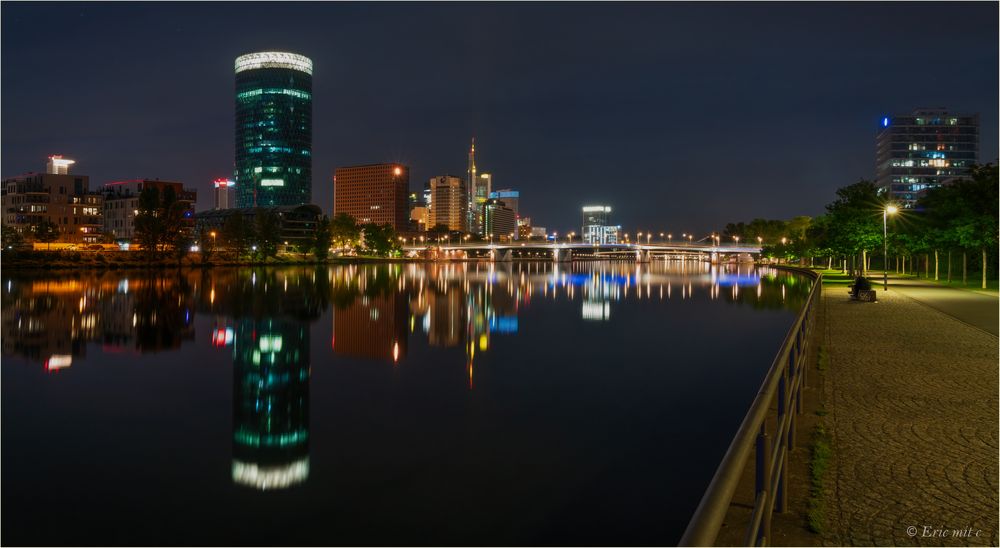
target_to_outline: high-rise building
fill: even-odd
[[[181,203],[184,229],[192,236],[194,232],[194,212],[197,195],[196,190],[184,188],[182,183],[156,180],[141,179],[106,183],[104,187],[103,217],[104,231],[119,240],[132,240],[135,236],[135,220],[139,207],[139,197],[144,189],[154,188],[158,191],[161,201],[168,188],[173,192],[176,200]]]
[[[334,194],[333,215],[346,213],[360,223],[390,224],[397,231],[407,230],[409,226],[409,167],[394,163],[384,163],[336,168],[334,176]]]
[[[482,207],[490,197],[492,185],[492,174],[488,173],[479,173],[476,182],[474,189],[472,191],[473,205],[475,209],[476,216],[471,231],[482,234],[484,221],[482,214]]]
[[[59,241],[70,243],[97,243],[100,239],[103,226],[101,218],[104,198],[101,193],[89,191],[89,177],[85,175],[69,174],[69,166],[75,162],[58,156],[50,156],[46,173],[32,173],[5,179],[0,190],[0,202],[2,209],[2,221],[4,228],[26,235],[43,223],[53,223],[60,234]]]
[[[231,208],[235,206],[233,198],[235,182],[222,178],[220,178],[213,181],[214,197],[214,209],[218,210]]]
[[[912,207],[927,190],[969,173],[971,166],[977,163],[979,144],[979,114],[951,114],[944,108],[928,109],[924,108],[905,115],[886,116],[882,118],[876,141],[876,184],[889,194],[891,200],[903,207]]]
[[[612,244],[617,243],[618,233],[620,230],[620,226],[610,225],[610,217],[611,207],[600,205],[598,206],[586,206],[582,208],[583,216],[583,220],[581,234],[584,243],[599,244]]]
[[[517,221],[515,212],[504,204],[504,202],[496,199],[488,199],[481,207],[481,214],[483,221],[483,229],[482,236],[489,238],[504,239],[506,238],[513,239],[517,238]]]
[[[447,226],[450,231],[468,231],[468,217],[467,213],[468,201],[468,194],[464,183],[461,178],[448,175],[433,177],[430,181],[431,196],[428,226],[432,229],[440,225]]]
[[[465,185],[467,193],[467,202],[465,212],[467,218],[464,224],[470,231],[477,232],[477,208],[475,203],[476,187],[478,181],[476,164],[475,163],[475,139],[473,136],[468,157],[468,162]]]
[[[496,199],[504,202],[506,206],[514,211],[515,215],[519,215],[519,191],[511,189],[503,189],[496,191],[491,191],[488,196],[489,199]]]
[[[259,52],[240,56],[235,60],[235,113],[235,157],[236,207],[256,207],[306,204],[311,202],[312,132],[312,63],[310,59],[299,54],[280,52]]]

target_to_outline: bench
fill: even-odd
[[[877,302],[877,292],[873,289],[862,289],[855,291],[853,284],[849,288],[849,293],[851,300],[857,300],[863,302]]]

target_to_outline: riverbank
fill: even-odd
[[[823,299],[825,322],[823,345],[828,354],[827,380],[824,392],[827,428],[833,455],[825,482],[826,526],[822,542],[837,545],[963,544],[996,546],[998,542],[998,369],[998,337],[907,295],[910,289],[893,285],[900,281],[891,279],[889,292],[878,291],[878,304],[849,301],[845,292],[836,286],[825,288]],[[950,301],[969,292],[926,284],[920,298]],[[942,538],[943,531],[961,538]]]
[[[140,269],[239,267],[328,265],[391,262],[423,262],[425,259],[403,258],[399,257],[391,258],[368,256],[330,257],[325,260],[318,260],[309,254],[285,254],[255,261],[222,257],[217,255],[205,260],[197,253],[191,253],[180,260],[166,255],[148,260],[139,252],[123,251],[102,251],[98,252],[78,251],[27,251],[13,252],[5,251],[0,259],[0,267],[4,270],[41,270]]]

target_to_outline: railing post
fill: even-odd
[[[762,423],[757,437],[756,446],[755,469],[756,467],[756,486],[755,493],[759,495],[754,500],[761,500],[760,493],[763,492],[768,493],[770,489],[771,478],[770,477],[770,440],[767,435],[766,430],[766,424]],[[771,515],[762,508],[763,515],[760,528],[756,534],[755,544],[759,546],[770,539],[770,535]],[[765,498],[764,506],[766,507],[767,503]]]
[[[787,508],[787,480],[788,456],[787,447],[782,447],[779,452],[782,456],[781,461],[781,465],[777,473],[779,474],[775,505],[775,510],[780,513],[784,513]]]

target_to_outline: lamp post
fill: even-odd
[[[897,213],[898,209],[895,205],[888,205],[883,211],[883,249],[884,253],[883,264],[883,291],[887,291],[887,219],[888,215]]]

